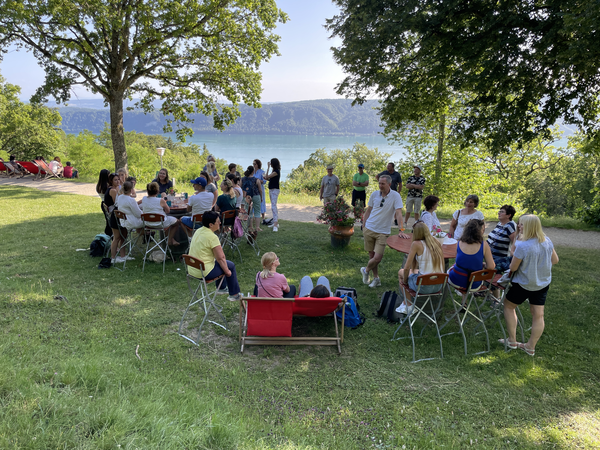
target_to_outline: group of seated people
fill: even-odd
[[[66,162],[66,166],[63,166],[61,162],[61,158],[57,156],[48,164],[42,156],[37,156],[34,161],[38,165],[40,170],[50,170],[55,176],[63,178],[78,178],[78,172],[71,164],[71,162]],[[31,172],[26,168],[17,160],[15,155],[10,155],[9,162],[7,162],[0,158],[0,162],[4,164],[7,169],[9,177],[17,176],[20,175],[20,179]],[[47,168],[43,166],[47,164]]]

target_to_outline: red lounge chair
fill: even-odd
[[[340,297],[317,298],[303,297],[289,298],[273,298],[249,297],[240,301],[240,330],[241,352],[243,353],[245,345],[337,345],[338,353],[341,354],[341,343],[343,343],[343,337],[345,310],[345,303]],[[291,329],[293,316],[320,317],[333,314],[335,329],[335,337],[292,337]],[[335,311],[342,310],[342,332],[340,337]]]
[[[28,161],[18,161],[19,164],[30,174],[32,174],[36,176],[33,178],[37,178],[40,168],[32,162]]]
[[[39,168],[39,172],[43,177],[43,179],[51,178],[55,177],[58,178],[58,175],[54,174],[47,164],[47,163],[41,160],[35,160],[33,161]]]

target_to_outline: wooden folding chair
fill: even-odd
[[[141,218],[144,223],[144,229],[146,236],[146,250],[144,256],[143,267],[142,271],[144,272],[146,260],[151,253],[155,250],[159,250],[163,255],[163,272],[164,274],[167,256],[168,253],[174,263],[175,261],[168,243],[169,236],[171,229],[167,231],[164,230],[164,222],[165,216],[161,214],[152,214],[142,214]],[[159,240],[155,238],[157,232],[159,236]]]
[[[44,175],[42,179],[54,178],[59,178],[58,175],[53,172],[49,167],[47,163],[41,160],[36,160],[32,161],[40,168],[40,175]]]
[[[121,220],[127,220],[126,214],[116,209],[112,211],[115,216],[118,227],[119,233],[123,239],[124,242],[118,247],[116,254],[118,256],[123,248],[127,248],[127,252],[125,260],[123,263],[123,270],[125,269],[127,258],[131,257],[134,250],[138,243],[141,236],[136,231],[136,229],[128,229],[122,225]],[[112,265],[118,269],[116,263]],[[106,206],[103,201],[103,210]]]
[[[224,283],[224,275],[221,275],[216,278],[209,280],[206,279],[205,266],[202,261],[185,253],[182,257],[187,268],[191,267],[199,270],[202,276],[199,278],[189,274],[189,270],[186,270],[186,278],[189,291],[193,295],[183,315],[179,325],[178,334],[185,339],[199,346],[202,328],[207,320],[212,323],[226,330],[229,330],[226,318],[222,313],[222,308],[215,302],[219,287]],[[203,318],[199,327],[197,337],[195,340],[190,336],[184,334],[184,323],[186,316],[191,308],[197,304],[201,304],[200,311],[203,311]],[[213,308],[224,323],[224,325],[212,320],[208,320],[209,314]],[[193,285],[194,282],[199,282],[194,289]]]
[[[402,292],[404,297],[404,301],[407,306],[407,314],[404,319],[400,322],[393,336],[392,340],[398,340],[408,338],[406,337],[395,338],[397,334],[403,325],[408,322],[412,344],[413,356],[412,362],[418,362],[435,358],[429,358],[415,359],[415,339],[413,328],[416,322],[420,318],[425,319],[425,323],[419,336],[421,338],[426,327],[431,323],[435,326],[440,345],[441,358],[443,358],[443,348],[441,336],[437,318],[442,309],[445,297],[448,278],[448,274],[444,273],[431,273],[433,274],[421,275],[417,278],[417,291],[413,291],[407,284],[401,283]],[[423,286],[433,286],[441,284],[442,286],[437,292],[429,294],[421,293]]]
[[[195,214],[193,215],[192,216],[192,223],[191,236],[186,232],[187,237],[188,241],[188,247],[186,253],[189,253],[190,245],[191,247],[191,242],[196,231],[196,225],[202,223],[203,214]],[[189,230],[189,227],[185,226],[182,222],[182,226]]]

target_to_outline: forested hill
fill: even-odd
[[[234,124],[226,129],[225,133],[250,134],[330,135],[376,134],[382,130],[377,113],[373,108],[378,105],[378,101],[370,101],[360,106],[351,107],[351,100],[334,99],[332,100],[316,100],[262,105],[262,109],[255,109],[244,105],[240,106],[241,116]],[[68,107],[63,107],[58,109],[62,117],[62,129],[69,134],[77,134],[85,129],[98,134],[104,127],[104,123],[109,121],[109,109],[99,109]],[[146,115],[139,111],[125,111],[124,120],[125,130],[141,132],[148,134],[158,134],[163,132],[164,118],[158,113]],[[212,127],[212,118],[196,114],[192,125],[193,131],[206,133],[219,132]]]

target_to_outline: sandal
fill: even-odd
[[[498,342],[504,345],[509,349],[517,349],[521,343],[517,342],[512,342],[507,338],[505,339],[498,339]]]
[[[527,353],[528,355],[533,357],[535,354],[535,349],[531,349],[527,347],[525,343],[518,343],[517,345],[519,349],[520,349]]]

